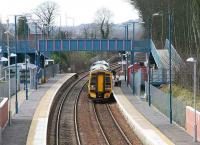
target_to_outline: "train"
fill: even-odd
[[[112,100],[112,96],[113,96],[112,92],[113,88],[112,76],[112,72],[111,72],[109,64],[105,61],[96,61],[98,62],[94,62],[90,68],[89,78],[88,87],[88,96],[91,100],[96,101],[101,101]]]

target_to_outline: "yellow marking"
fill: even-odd
[[[26,145],[46,145],[47,126],[51,105],[56,94],[59,89],[63,84],[66,81],[74,75],[76,74],[72,73],[71,74],[67,74],[67,75],[63,77],[50,87],[45,94],[41,99],[37,107],[32,120],[28,135],[26,143]]]
[[[98,85],[98,92],[103,92],[104,84],[103,86],[104,82],[104,77],[101,73],[99,76],[98,74],[98,83],[97,81]]]

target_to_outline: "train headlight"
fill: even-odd
[[[92,85],[90,87],[91,90],[95,90],[96,88],[96,86]]]

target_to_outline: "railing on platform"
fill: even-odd
[[[162,64],[159,53],[158,52],[155,46],[155,45],[151,39],[151,44],[150,42],[151,46],[151,52],[158,67],[159,68],[163,68]]]

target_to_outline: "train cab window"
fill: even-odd
[[[96,76],[92,76],[91,79],[91,85],[96,85]]]
[[[111,77],[107,76],[106,75],[105,80],[106,83],[110,83],[110,78]]]

